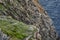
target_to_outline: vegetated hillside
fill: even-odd
[[[3,40],[56,40],[57,39],[57,35],[53,24],[52,21],[49,16],[48,17],[46,10],[45,12],[41,5],[40,6],[38,0],[0,0],[0,39]]]

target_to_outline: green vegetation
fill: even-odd
[[[1,3],[0,6],[0,10],[3,10],[4,12],[5,8]]]
[[[4,33],[8,35],[8,36],[15,37],[22,40],[29,35],[31,34],[27,32],[31,32],[33,31],[29,30],[29,26],[25,24],[22,22],[17,21],[11,18],[12,19],[9,18],[5,19],[7,18],[3,19],[5,18],[0,18],[0,27]]]

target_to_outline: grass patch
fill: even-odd
[[[22,40],[29,35],[31,34],[28,34],[28,31],[32,32],[33,31],[29,30],[29,26],[22,22],[17,21],[13,19],[8,19],[10,20],[6,19],[7,20],[3,19],[0,19],[0,27],[4,33],[8,35],[9,36],[18,38]]]
[[[4,12],[5,8],[1,3],[0,6],[0,10],[3,10]]]

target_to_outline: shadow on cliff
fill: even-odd
[[[60,40],[60,37],[58,37],[57,40]]]

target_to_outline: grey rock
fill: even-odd
[[[0,31],[0,40],[8,40],[10,38],[8,36],[1,31],[1,28]]]
[[[38,40],[56,40],[57,38],[57,34],[55,30],[54,26],[51,19],[50,18],[47,14],[47,13],[41,6],[40,4],[39,6],[39,2],[35,0],[8,0],[10,1],[6,0],[3,0],[3,3],[2,4],[5,8],[6,9],[8,10],[3,10],[1,11],[5,11],[7,15],[12,17],[13,19],[24,22],[25,23],[28,25],[32,25],[37,26],[35,27],[39,30],[37,31],[36,31],[32,38],[32,40],[35,40],[33,39]],[[27,38],[31,38],[29,37],[31,36],[27,37]],[[33,30],[32,28],[31,30]],[[11,3],[11,1],[12,1],[12,2]],[[35,3],[36,2],[38,3]],[[6,15],[5,14],[5,16],[6,16]],[[30,26],[30,28],[31,28],[31,27]]]

